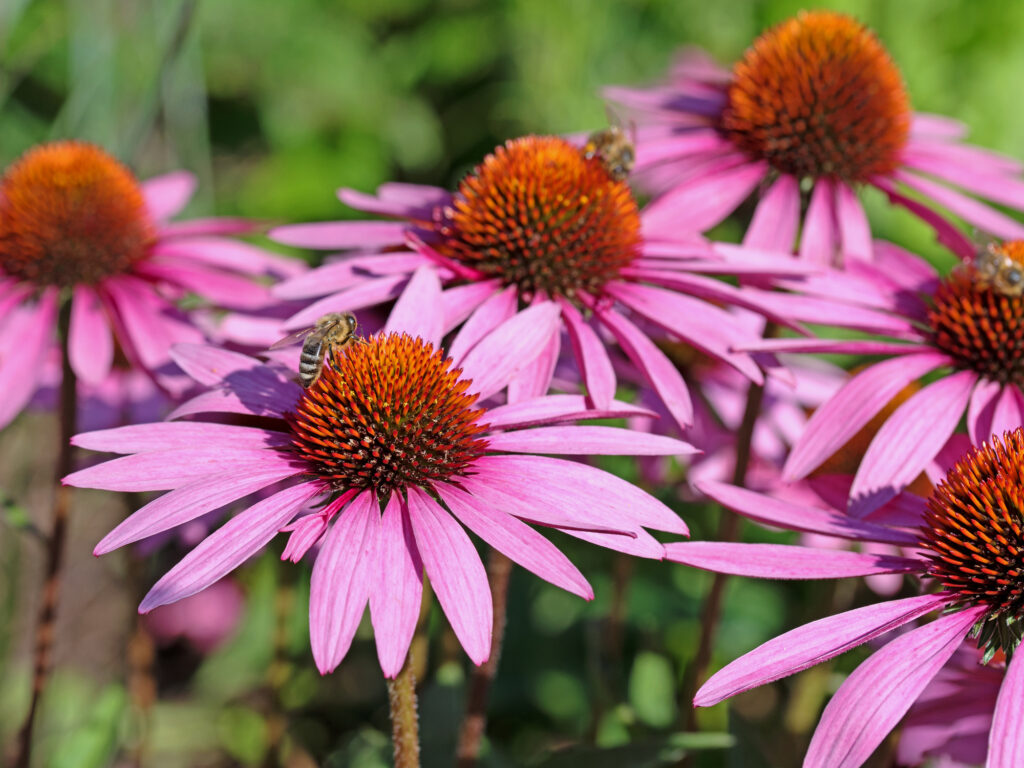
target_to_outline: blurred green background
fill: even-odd
[[[761,29],[805,7],[793,0],[498,0],[46,0],[0,0],[0,166],[36,142],[67,136],[95,140],[128,162],[144,177],[178,168],[192,169],[203,182],[190,213],[238,213],[280,222],[348,216],[333,194],[340,185],[370,190],[387,179],[451,185],[497,143],[521,133],[592,130],[607,121],[599,87],[658,80],[681,45],[705,46],[725,63],[735,58]],[[598,599],[588,605],[517,570],[513,577],[507,646],[494,692],[487,766],[649,766],[673,764],[687,747],[703,747],[698,766],[795,766],[826,695],[863,654],[850,654],[838,662],[701,713],[701,737],[681,736],[677,689],[696,640],[695,620],[708,577],[681,567],[620,561],[611,554],[560,540],[594,584]],[[118,632],[58,640],[58,670],[41,729],[41,764],[65,767],[120,765],[188,766],[259,765],[379,767],[391,764],[386,705],[368,626],[339,672],[322,681],[312,668],[305,628],[306,569],[277,567],[273,551],[240,571],[248,601],[240,632],[209,656],[165,648],[155,658],[160,695],[144,732],[120,657],[122,650],[89,655],[82,644],[128,640],[134,630],[132,587],[95,595],[90,600],[120,602],[114,618],[78,607],[78,622],[122,621]],[[948,114],[969,123],[974,143],[1023,156],[1024,4],[1015,0],[854,0],[818,5],[851,12],[875,28],[904,71],[915,109]],[[28,622],[38,571],[38,546],[0,523],[0,737],[9,742],[26,703]],[[780,630],[858,599],[853,587],[732,581],[715,663],[726,662]],[[421,704],[425,767],[450,765],[467,664],[436,614]],[[931,235],[915,221],[868,200],[877,231],[901,243],[932,253]],[[116,555],[94,566],[111,583],[145,585],[174,560],[170,552],[133,569]],[[24,433],[51,427],[29,416],[0,439],[0,460],[25,447]],[[99,523],[75,529],[71,559],[87,560]],[[713,511],[687,506],[695,537],[712,535]],[[116,516],[123,502],[90,495],[90,506]],[[616,588],[629,597],[620,613],[614,608]],[[787,539],[748,529],[748,539]],[[35,455],[45,478],[48,457]]]

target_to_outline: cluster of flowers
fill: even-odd
[[[192,177],[177,173],[139,185],[124,166],[94,146],[71,141],[33,148],[6,170],[0,188],[0,426],[62,377],[77,377],[80,399],[95,397],[123,415],[154,394],[176,401],[168,420],[93,430],[76,436],[75,446],[124,455],[72,473],[66,484],[117,491],[165,491],[112,530],[95,548],[100,555],[248,500],[153,587],[139,609],[144,612],[204,590],[286,531],[285,559],[296,561],[314,551],[310,611],[312,652],[323,674],[342,663],[368,604],[383,674],[392,678],[403,666],[420,611],[424,572],[461,645],[477,665],[490,655],[493,617],[487,573],[467,530],[523,567],[586,600],[594,595],[585,577],[537,528],[548,528],[620,552],[744,576],[810,579],[912,574],[917,594],[826,617],[776,638],[719,671],[700,690],[694,704],[705,707],[903,628],[844,681],[823,713],[804,765],[859,767],[910,710],[902,754],[908,761],[938,755],[1005,768],[1024,763],[1024,662],[1014,663],[1024,602],[1024,225],[991,204],[1024,211],[1021,164],[962,142],[964,127],[950,119],[912,112],[899,70],[874,34],[849,16],[814,11],[765,31],[730,70],[689,50],[660,87],[607,91],[634,125],[599,131],[585,140],[527,135],[496,148],[453,190],[392,182],[370,195],[343,188],[341,202],[382,219],[288,225],[269,233],[278,243],[333,252],[314,270],[236,239],[255,225],[234,218],[171,222],[190,196]],[[670,483],[674,456],[687,458],[691,489],[758,523],[815,535],[815,546],[659,541],[649,531],[686,536],[685,522],[647,492],[588,464],[551,455],[640,455],[649,480]],[[858,193],[869,186],[926,223],[960,263],[947,276],[895,244],[874,239]],[[750,220],[741,245],[715,242],[704,234],[737,212]],[[852,376],[811,356],[817,352],[879,357]],[[812,337],[805,322],[845,329],[841,341]],[[963,231],[965,223],[996,238],[980,250]],[[627,418],[628,428],[575,424],[594,418]],[[302,347],[266,348],[295,330]],[[958,701],[967,679],[985,694]],[[750,453],[750,471],[733,474],[738,455]],[[743,430],[755,392],[760,416]],[[341,313],[356,313],[366,336]]]

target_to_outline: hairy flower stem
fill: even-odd
[[[475,669],[470,679],[466,712],[460,728],[456,754],[458,768],[473,768],[477,762],[487,719],[486,709],[490,687],[496,674],[501,652],[507,613],[507,595],[512,563],[506,556],[492,549],[487,563],[493,603],[493,627],[491,651],[488,660]]]
[[[418,716],[414,669],[415,663],[413,649],[411,648],[402,669],[394,679],[387,682],[392,732],[395,768],[420,768],[420,758]]]
[[[688,670],[684,687],[684,706],[687,712],[687,730],[693,730],[696,726],[695,709],[691,703],[699,685],[706,677],[721,615],[723,597],[728,576],[717,572],[714,577],[700,616],[701,633],[696,654]],[[746,403],[743,418],[737,435],[736,458],[732,479],[733,485],[744,487],[751,456],[751,450],[754,428],[761,409],[765,386],[751,383],[748,388]],[[715,541],[734,542],[739,532],[739,516],[723,508]]]
[[[77,409],[76,380],[69,357],[70,300],[64,300],[60,311],[59,320],[62,354],[62,376],[60,394],[60,441],[56,468],[52,531],[48,539],[46,578],[43,586],[35,636],[33,686],[28,714],[19,736],[17,757],[15,763],[18,768],[30,767],[34,726],[40,703],[51,669],[56,616],[71,502],[71,488],[62,484],[60,479],[71,473],[73,449],[70,442],[76,431]]]

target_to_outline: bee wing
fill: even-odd
[[[1001,240],[997,237],[974,227],[971,234],[971,240],[977,251],[989,250],[1001,244]]]
[[[312,326],[296,331],[286,336],[269,346],[267,350],[274,350],[289,346],[297,343],[305,338],[315,330],[317,326]]]

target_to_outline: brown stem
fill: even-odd
[[[492,549],[489,556],[488,567],[493,606],[493,627],[491,653],[487,661],[475,669],[470,679],[466,712],[460,730],[456,754],[458,768],[472,768],[476,765],[485,728],[487,715],[486,709],[489,691],[497,670],[501,652],[507,612],[507,595],[512,563],[506,556]]]
[[[692,702],[699,684],[706,676],[721,615],[724,592],[728,578],[725,574],[716,573],[704,604],[700,618],[701,632],[697,651],[686,675],[687,681],[683,688],[685,695],[684,703]],[[736,459],[732,480],[733,484],[742,487],[745,483],[750,461],[753,432],[761,407],[764,391],[764,385],[751,383],[748,388],[745,410],[737,436]],[[739,530],[739,516],[727,510],[722,510],[716,540],[720,542],[735,542]],[[696,727],[695,708],[688,706],[687,729],[692,731]]]
[[[33,684],[28,715],[19,735],[17,756],[15,764],[18,768],[28,768],[30,764],[34,727],[41,698],[47,683],[52,663],[52,650],[55,631],[55,623],[71,501],[71,488],[62,484],[60,479],[71,473],[73,451],[70,440],[74,436],[77,414],[76,379],[69,360],[68,339],[70,320],[70,299],[62,303],[58,322],[62,351],[62,377],[60,393],[60,442],[56,469],[52,532],[48,540],[46,575],[36,627]]]
[[[413,670],[415,663],[412,647],[402,669],[394,679],[388,681],[388,688],[395,768],[420,768],[419,749],[417,699],[415,689],[415,676]]]

